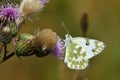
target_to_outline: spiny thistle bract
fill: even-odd
[[[18,41],[23,40],[31,40],[35,38],[35,36],[27,33],[21,33],[18,37]]]
[[[0,31],[0,41],[7,44],[11,42],[12,38],[13,38],[17,35],[19,30],[18,29],[16,24],[12,22],[6,22],[8,23],[4,26],[1,26]]]
[[[17,42],[16,43],[16,48],[15,46],[16,52],[16,54],[19,56],[28,56],[32,54],[29,52],[34,51],[34,45],[33,40],[35,37],[35,36],[28,34],[22,33],[24,34],[20,34],[20,35]]]

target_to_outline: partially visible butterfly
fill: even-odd
[[[67,65],[67,67],[71,69],[82,70],[86,68],[89,64],[89,59],[90,59],[95,56],[102,52],[104,49],[105,48],[105,44],[102,42],[98,40],[90,39],[82,37],[75,37],[73,38],[70,34],[66,34],[65,45],[66,49],[64,61]]]

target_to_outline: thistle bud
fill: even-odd
[[[25,33],[23,33],[19,35],[18,39],[19,41],[22,40],[32,40],[36,37],[33,35],[32,35]]]
[[[16,54],[19,56],[28,56],[32,54],[31,52],[35,50],[35,49],[34,45],[33,40],[35,37],[33,35],[22,33],[24,34],[20,34],[18,41],[16,43],[16,48],[15,46],[16,50]]]
[[[31,41],[19,41],[18,43],[17,41],[16,48],[16,54],[19,56],[27,56],[31,55],[31,51],[34,51],[34,47]]]

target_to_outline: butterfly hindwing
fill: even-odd
[[[65,43],[68,43],[64,46],[66,46],[66,52],[64,61],[70,69],[77,69],[81,70],[86,68],[88,65],[89,59],[93,57],[101,52],[103,51],[101,50],[103,50],[105,46],[103,42],[97,40],[80,37],[77,37],[73,38],[68,34],[67,33]]]
[[[65,61],[64,61],[70,69],[83,69],[87,67],[88,63],[88,59],[85,58],[86,53],[85,52],[81,53],[80,54],[82,47],[80,47],[74,43],[71,43],[67,48],[66,46],[66,50]]]

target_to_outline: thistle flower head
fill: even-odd
[[[57,37],[57,41],[56,44],[53,49],[53,53],[58,59],[62,60],[64,56],[64,50],[65,48],[63,40],[59,37]]]
[[[8,6],[2,7],[2,9],[0,11],[0,19],[5,19],[12,20],[16,20],[19,16],[19,12],[18,8],[14,7],[11,5],[6,5]]]
[[[41,11],[44,7],[44,3],[45,4],[48,2],[45,0],[22,0],[21,4],[20,5],[20,9],[19,9],[22,15],[23,16],[27,16],[35,12]]]
[[[36,45],[38,45],[42,46],[42,49],[48,49],[53,48],[56,43],[57,39],[57,34],[55,32],[50,29],[45,29],[41,30],[41,31],[37,37],[36,36],[35,42],[36,40]]]

